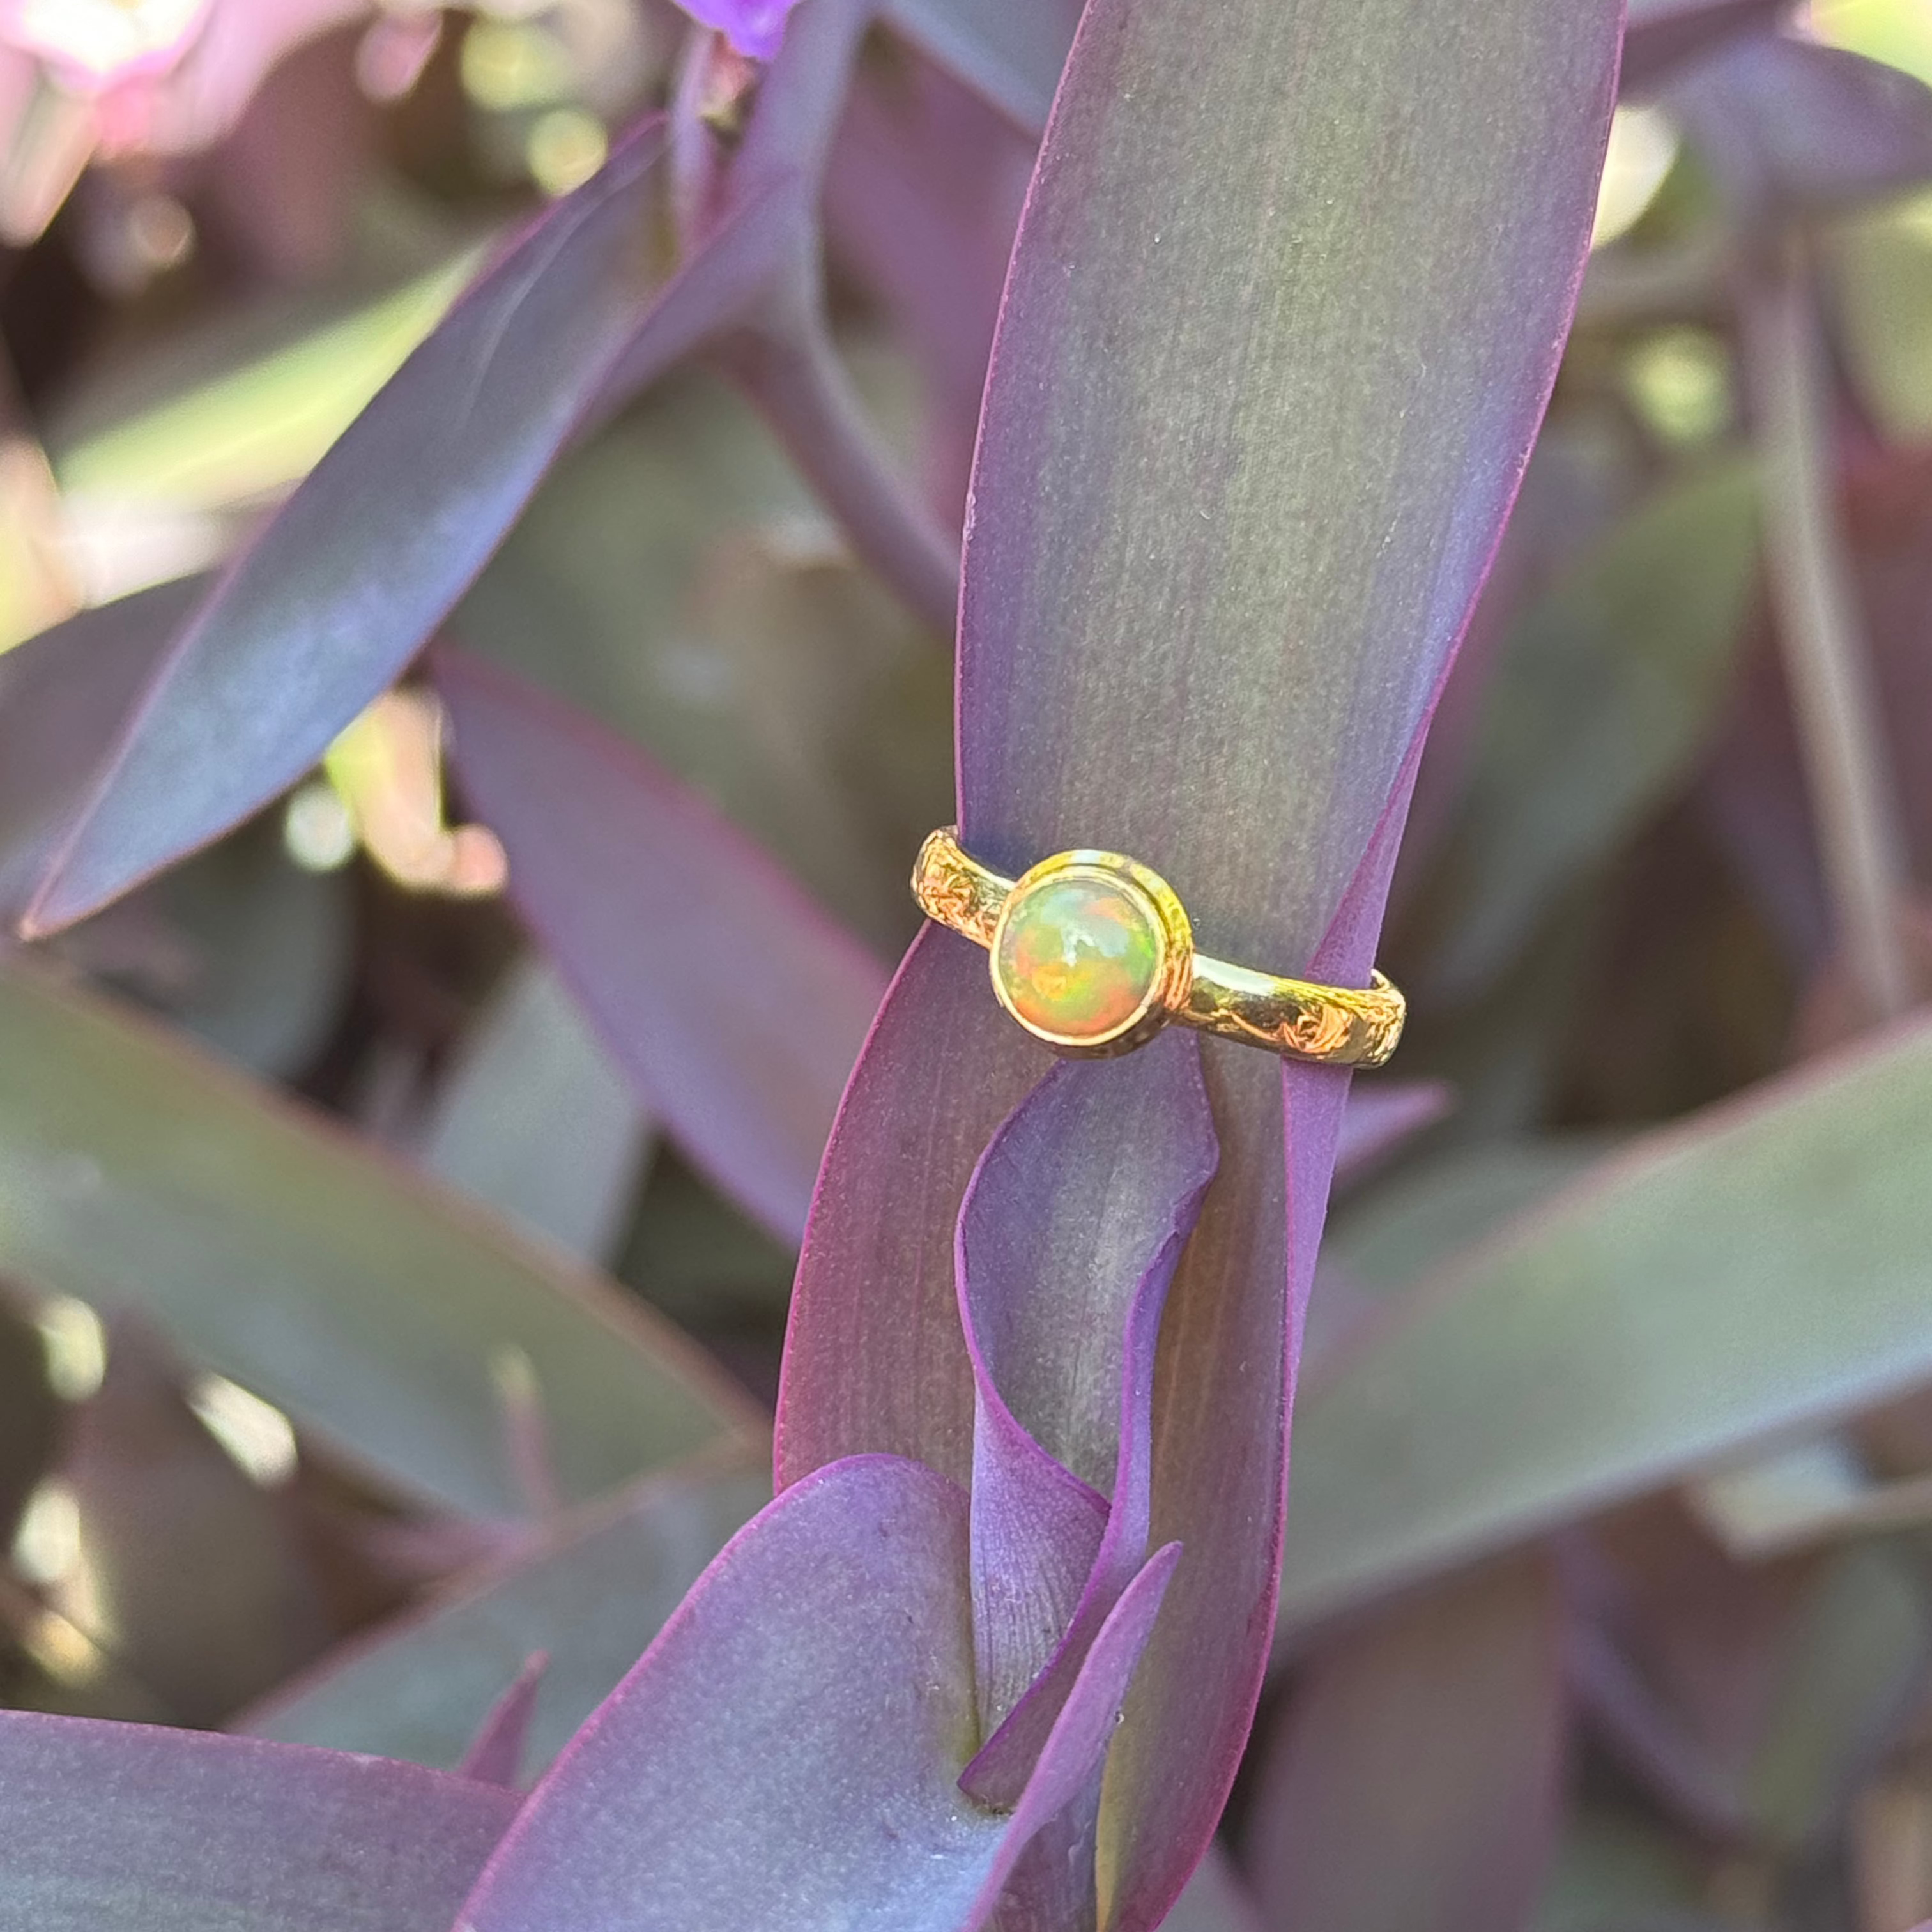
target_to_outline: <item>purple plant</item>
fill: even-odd
[[[0,1926],[414,1931],[1562,1932],[1663,1923],[1905,1932],[1932,1898],[1895,1875],[1932,1803],[1919,1736],[1932,1616],[1911,1548],[1929,1483],[1924,1030],[1899,1022],[1928,986],[1924,652],[1932,405],[1900,344],[1925,317],[1922,213],[1887,201],[1932,180],[1932,92],[1759,0],[1224,1],[590,1],[439,14],[278,4],[243,28],[218,0],[85,83],[31,8],[0,14],[0,229],[20,244],[0,314],[18,596],[0,614]],[[1076,848],[1128,852],[1180,893],[1202,952],[1354,988],[1385,962],[1414,998],[1395,1080],[1170,1028],[1118,1058],[1056,1058],[995,1001],[980,952],[903,894],[920,836],[950,814],[962,849],[1004,876]],[[92,278],[144,356],[169,296],[217,312],[278,274],[304,208],[345,288],[381,182],[431,247],[398,293],[195,397],[173,472],[142,434],[68,429],[45,265]],[[274,487],[199,484],[196,574],[75,574],[100,476],[193,473],[236,419],[277,452]],[[457,279],[333,434],[292,457],[334,356]],[[501,200],[506,154],[550,198],[458,278],[450,252]],[[1598,183],[1622,70],[1613,167],[1651,173],[1620,241]]]

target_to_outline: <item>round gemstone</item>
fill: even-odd
[[[1129,1027],[1144,1010],[1162,968],[1162,937],[1157,916],[1144,897],[1121,881],[1078,875],[1046,878],[1016,896],[1006,911],[994,950],[994,970],[1008,1004],[1024,1022],[1043,1033],[1069,1042],[1106,1042]]]

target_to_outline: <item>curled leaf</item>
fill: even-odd
[[[974,1594],[980,1717],[988,1741],[968,1771],[964,1788],[991,1802],[1012,1802],[1100,1624],[1145,1558],[1150,1508],[1151,1420],[1155,1348],[1168,1289],[1219,1154],[1195,1040],[1176,1031],[1135,1054],[1098,1068],[1062,1063],[1005,1123],[981,1160],[961,1211],[958,1245],[960,1304],[976,1385],[972,1504]],[[1150,1118],[1168,1130],[1145,1132]]]
[[[972,1932],[988,1922],[1014,1864],[1030,1840],[1079,1792],[1102,1757],[1172,1566],[1172,1551],[1148,1564],[1102,1628],[1024,1795],[1010,1812],[992,1811],[962,1796],[956,1780],[976,1730],[967,1591],[966,1498],[941,1476],[899,1459],[865,1456],[827,1467],[784,1494],[729,1545],[634,1670],[534,1792],[458,1921],[464,1932],[535,1932],[566,1922],[580,1932],[818,1932],[834,1922],[854,1932]],[[745,1819],[758,1820],[756,1856],[746,1856]]]
[[[982,417],[964,573],[958,701],[960,824],[968,849],[1010,871],[1076,844],[1131,851],[1171,880],[1210,950],[1277,969],[1366,977],[1419,733],[1492,550],[1548,394],[1589,230],[1621,20],[1612,3],[1556,14],[1528,0],[1478,8],[1243,0],[1202,34],[1197,9],[1162,0],[1090,0],[1063,81],[1012,262]],[[1293,1356],[1347,1083],[1232,1050],[1207,1058],[1222,1163],[1169,1300],[1155,1403],[1153,1536],[1186,1546],[1108,1771],[1100,1829],[1112,1924],[1139,1930],[1160,1922],[1212,1833],[1257,1696],[1273,1589]],[[954,936],[917,941],[886,999],[834,1127],[802,1257],[779,1415],[780,1480],[855,1450],[890,1450],[962,1472],[970,1457],[973,1382],[952,1306],[945,1248],[977,1151],[1045,1064],[987,998],[982,961]]]

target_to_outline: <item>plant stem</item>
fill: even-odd
[[[901,476],[838,356],[825,320],[818,203],[830,147],[855,61],[878,0],[807,0],[792,18],[782,52],[759,86],[742,141],[722,166],[724,206],[742,206],[761,193],[788,192],[798,209],[794,227],[770,265],[770,280],[742,316],[712,340],[713,357],[747,394],[849,539],[853,550],[926,622],[949,638],[955,628],[959,546]],[[677,212],[686,252],[700,248],[716,212],[720,159],[698,113],[706,65],[718,44],[710,35],[693,40],[674,112]]]
[[[784,45],[759,88],[758,100],[732,171],[740,191],[754,190],[776,173],[797,172],[812,185],[815,205],[850,78],[866,32],[878,10],[880,0],[804,0],[788,24]]]
[[[1567,1654],[1568,1678],[1573,1694],[1610,1752],[1682,1822],[1704,1838],[1720,1844],[1736,1842],[1748,1835],[1749,1822],[1736,1795],[1676,1715],[1656,1696],[1612,1640],[1592,1622],[1581,1619],[1572,1630]]]
[[[852,543],[853,549],[925,622],[950,638],[956,622],[959,561],[958,548],[902,478],[857,395],[818,313],[815,286],[808,297],[782,305],[772,326],[754,328],[725,345],[722,358]]]
[[[1913,992],[1899,918],[1907,886],[1904,853],[1864,638],[1833,501],[1831,429],[1821,342],[1802,244],[1793,240],[1772,270],[1752,278],[1742,302],[1745,362],[1763,460],[1767,566],[1773,609],[1817,832],[1826,888],[1851,985],[1870,1021],[1895,1018],[1910,1006]]]

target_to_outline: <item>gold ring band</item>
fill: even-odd
[[[1027,1030],[1064,1054],[1099,1058],[1132,1050],[1172,1021],[1300,1060],[1339,1066],[1379,1067],[1394,1054],[1406,1017],[1404,996],[1378,970],[1367,989],[1337,988],[1253,971],[1195,951],[1190,921],[1178,898],[1157,873],[1120,854],[1082,849],[1054,854],[1013,880],[973,859],[949,827],[931,833],[922,845],[912,876],[913,893],[925,914],[988,949],[994,991],[1000,1004]]]

